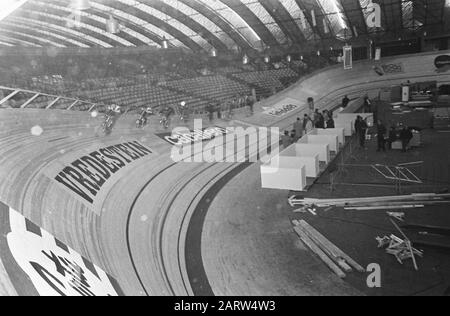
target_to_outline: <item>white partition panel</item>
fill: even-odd
[[[306,176],[306,167],[299,162],[299,160],[294,157],[279,157],[279,159],[273,159],[271,164],[265,164],[261,166],[261,179],[263,188],[285,190],[302,191],[307,187]]]
[[[353,135],[354,131],[354,120],[350,120],[347,118],[336,118],[335,120],[335,124],[336,128],[340,128],[344,129],[344,133],[346,137],[349,137]]]
[[[297,156],[313,156],[319,155],[319,160],[324,162],[328,164],[330,161],[330,152],[329,145],[325,144],[314,144],[302,143],[301,140],[296,144],[296,148]]]
[[[320,165],[319,156],[317,155],[315,156],[314,156],[297,157],[298,161],[304,164],[305,168],[306,176],[312,178],[318,178],[320,173]]]
[[[300,141],[301,143],[316,144],[328,144],[330,150],[336,152],[337,154],[339,147],[339,143],[338,136],[334,135],[316,135],[308,134],[303,137]]]
[[[345,144],[345,133],[343,128],[336,128],[334,129],[316,129],[311,132],[310,135],[334,135],[338,137],[339,144],[342,146]]]
[[[306,169],[306,177],[318,178],[320,171],[320,164],[319,155],[301,155],[296,149],[296,144],[293,144],[280,153],[279,159],[281,166],[285,158],[289,158],[296,159],[298,163],[304,165]]]

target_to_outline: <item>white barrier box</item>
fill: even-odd
[[[341,146],[343,146],[345,143],[345,133],[343,128],[335,128],[333,129],[316,129],[311,132],[310,131],[310,135],[334,135],[338,137],[338,141]]]
[[[306,167],[300,163],[295,157],[291,158],[287,157],[283,157],[280,161],[279,165],[275,164],[273,165],[269,164],[265,164],[261,166],[261,179],[263,188],[272,189],[287,190],[298,191],[302,191],[306,188],[307,184],[306,179]]]
[[[344,133],[345,137],[349,137],[353,135],[354,131],[354,120],[350,120],[347,118],[336,118],[335,121],[335,127],[338,128],[344,129]]]
[[[324,162],[327,164],[331,161],[329,145],[325,144],[315,144],[303,143],[302,140],[303,138],[299,140],[300,141],[296,144],[296,148],[297,156],[313,156],[319,155],[319,160]]]
[[[306,135],[302,138],[302,142],[312,144],[328,144],[330,150],[336,152],[337,154],[339,147],[339,143],[338,136],[334,135],[314,135],[310,133],[310,134]]]
[[[306,174],[307,177],[316,178],[319,176],[320,170],[320,163],[318,154],[314,156],[312,155],[301,155],[301,153],[297,152],[296,148],[296,144],[293,144],[280,153],[279,162],[283,167],[284,158],[295,158],[298,162],[300,164],[305,166]]]

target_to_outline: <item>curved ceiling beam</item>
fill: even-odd
[[[214,35],[207,29],[197,22],[185,14],[171,6],[159,0],[142,0],[140,1],[149,6],[166,14],[172,18],[184,24],[202,37],[205,38],[210,45],[221,51],[227,51],[228,47],[218,38]]]
[[[238,14],[243,20],[247,22],[249,26],[253,29],[266,45],[274,47],[279,46],[279,44],[275,37],[259,18],[246,6],[239,0],[220,0]]]
[[[89,31],[88,35],[98,38],[112,46],[124,47],[129,46],[133,46],[134,44],[128,41],[123,34],[114,35],[106,32],[104,23],[101,23],[85,14],[87,13],[82,11],[81,14],[80,25],[84,32]],[[71,13],[71,9],[66,8],[59,5],[54,4],[53,1],[47,3],[45,2],[32,0],[22,7],[30,11],[31,14],[42,12],[51,14],[58,17],[60,21],[59,25],[65,25],[67,21],[71,21],[69,17]]]
[[[320,15],[319,15],[322,19],[321,27],[324,29],[324,34],[327,34],[327,28],[330,35],[329,38],[334,38],[338,35],[335,28],[336,24],[335,16],[336,12],[333,7],[332,1],[338,1],[336,0],[316,0],[314,1],[318,4],[319,10],[320,11],[315,11],[316,13],[320,12]]]
[[[99,12],[107,13],[109,17],[111,15],[116,19],[121,22],[125,25],[130,29],[140,34],[140,36],[146,36],[147,40],[151,38],[153,43],[162,48],[162,43],[164,40],[164,38],[168,40],[169,47],[178,47],[187,48],[183,43],[179,41],[170,34],[161,28],[146,21],[136,16],[136,14],[130,14],[121,10],[119,10],[111,6],[111,3],[108,3],[108,7],[98,1],[91,1],[91,9],[95,9],[98,13]]]
[[[121,44],[114,41],[109,38],[104,36],[100,33],[91,30],[91,26],[84,23],[80,23],[78,27],[70,28],[75,32],[85,34],[86,38],[90,38],[94,39],[97,43],[106,48],[110,48],[118,46],[123,47]],[[57,27],[67,27],[68,19],[55,14],[55,12],[48,13],[49,11],[44,12],[38,11],[34,11],[22,9],[23,13],[25,13],[31,16],[38,18],[46,23],[54,25]]]
[[[80,23],[79,27],[77,29],[73,28],[70,28],[66,25],[68,21],[66,18],[51,14],[47,12],[33,11],[21,9],[21,15],[14,17],[21,18],[27,18],[37,22],[35,23],[45,23],[52,26],[51,28],[64,30],[65,33],[70,33],[82,37],[86,40],[90,41],[95,46],[106,48],[110,48],[115,47],[107,41],[103,41],[103,38],[98,36],[99,34],[93,31],[91,31],[90,26],[85,25],[84,23]]]
[[[434,0],[432,1],[417,1],[415,2],[413,15],[415,20],[419,21],[421,23],[425,26],[431,27],[433,28],[437,26],[442,26],[444,22],[443,19],[443,10],[447,1],[445,0]]]
[[[310,25],[314,32],[313,31],[314,38],[317,34],[322,39],[326,37],[322,26],[319,20],[318,19],[318,14],[321,10],[318,4],[315,0],[295,0],[298,6],[303,10],[305,17]],[[312,13],[313,9],[314,10],[316,19],[316,25],[314,25],[314,19]]]
[[[29,46],[34,47],[42,47],[41,45],[24,40],[21,40],[13,37],[2,35],[0,35],[0,40],[2,40],[8,42],[9,42],[15,45],[29,47]]]
[[[66,36],[85,44],[90,47],[95,46],[105,47],[104,45],[100,45],[97,39],[89,37],[85,34],[78,32],[68,28],[59,26],[54,24],[47,23],[42,21],[31,18],[20,17],[16,16],[8,17],[7,21],[12,21],[18,23],[22,23],[29,26],[37,27],[50,32],[50,31],[60,35]]]
[[[389,33],[395,34],[399,33],[399,31],[403,29],[402,1],[397,1],[393,2],[392,0],[379,0],[378,2],[383,10],[382,19],[385,31]]]
[[[145,41],[138,39],[137,40],[132,37],[128,36],[129,41],[135,45],[139,47],[140,46],[146,46],[150,44],[157,44],[161,43],[161,38],[157,35],[146,32],[142,28],[134,26],[131,21],[125,20],[120,17],[114,16],[114,20],[115,19],[122,25],[126,25],[127,28],[132,31],[147,39],[147,41]],[[107,20],[109,16],[103,12],[99,10],[91,8],[88,12],[90,12],[98,16]]]
[[[123,12],[119,12],[110,7],[97,2],[91,1],[92,6],[90,10],[99,16],[107,20],[111,14],[120,24],[128,26],[127,28],[137,33],[151,41],[153,45],[154,44],[160,46],[163,40],[162,36],[159,35],[154,32],[152,32],[142,25],[135,22],[130,18],[127,18],[127,14]],[[135,19],[137,17],[132,17]],[[146,21],[141,21],[144,23]]]
[[[104,12],[100,10],[96,10],[92,7],[94,6],[93,0],[91,0],[91,8],[87,10],[81,12],[82,16],[82,20],[87,19],[91,20],[91,21],[95,21],[95,24],[91,22],[90,23],[98,28],[106,31],[106,22],[110,17]],[[120,37],[126,41],[136,46],[143,46],[147,45],[147,42],[141,40],[137,37],[136,37],[125,30],[113,35]],[[58,5],[61,9],[65,9],[69,15],[72,9],[69,8],[70,4],[70,1],[64,0],[52,0],[54,5]]]
[[[199,24],[215,37],[221,41],[228,49],[236,49],[238,46],[234,40],[227,33],[211,20],[183,2],[179,0],[162,0],[164,3],[181,12],[192,20]],[[215,47],[211,45],[211,41],[206,38],[200,33],[202,42],[201,45],[205,47],[213,48]],[[177,20],[169,19],[170,23],[174,25],[183,23]],[[196,34],[197,32],[193,31],[187,24],[181,24]],[[211,7],[207,4],[203,6],[209,8]],[[210,5],[213,2],[209,1],[209,2]]]
[[[266,0],[258,0],[261,4],[269,13],[277,23],[288,38],[294,43],[301,45],[305,43],[306,39],[304,35],[295,22],[292,17],[282,4],[278,1]]]
[[[352,29],[353,36],[368,35],[368,30],[363,11],[360,4],[359,0],[339,0],[344,11],[346,15],[348,21]],[[353,28],[356,28],[358,34],[355,33]]]
[[[187,47],[194,51],[203,51],[203,48],[191,38],[185,34],[169,24],[162,20],[154,16],[134,7],[127,5],[118,1],[113,1],[110,3],[108,3],[108,6],[117,10],[122,11],[128,14],[133,15],[157,27],[168,33],[182,43]]]
[[[312,28],[310,23],[306,17],[303,10],[299,6],[295,0],[281,0],[280,2],[287,12],[291,17],[292,21],[297,25],[297,27],[301,32],[305,38],[305,41],[308,41],[314,38],[314,31]],[[305,43],[306,45],[309,43]]]
[[[356,34],[354,30],[356,26],[357,25],[353,23],[354,21],[350,18],[352,17],[351,15],[352,9],[351,11],[349,7],[344,7],[343,2],[345,1],[340,0],[336,0],[338,5],[341,9],[341,12],[344,17],[347,24],[347,27],[349,30],[351,37],[355,37],[357,33]],[[347,36],[347,31],[346,34]]]
[[[225,20],[218,14],[212,10],[207,6],[201,4],[195,0],[178,0],[181,2],[195,10],[201,14],[206,17],[214,23],[228,35],[239,47],[245,51],[254,50],[251,46],[243,36],[237,31]]]
[[[0,46],[9,47],[13,47],[16,45],[7,42],[3,42],[5,41],[0,40]]]
[[[16,23],[14,19],[8,19],[0,22],[2,26],[6,25],[14,29],[21,29],[34,35],[39,34],[45,36],[50,39],[51,38],[63,41],[69,46],[72,46],[85,48],[89,48],[91,46],[72,38],[67,34],[62,34],[54,30],[45,29],[41,26],[35,24],[30,26],[27,22],[18,20]]]
[[[49,44],[57,47],[62,48],[66,47],[65,45],[49,40],[39,37],[28,34],[23,33],[6,29],[2,29],[1,31],[0,29],[0,34],[1,34],[5,33],[14,35],[18,38],[22,40],[25,40],[30,42],[35,43],[41,46],[48,46]]]
[[[117,2],[132,8],[136,10],[137,14],[135,15],[143,20],[147,20],[147,18],[141,18],[138,14],[141,12],[145,13],[155,18],[159,21],[163,21],[166,25],[170,25],[173,29],[178,31],[183,34],[188,38],[195,42],[203,50],[207,51],[214,47],[211,44],[202,34],[195,31],[190,28],[187,24],[180,21],[170,16],[166,13],[156,8],[158,6],[152,6],[142,0],[118,0]],[[180,40],[172,34],[168,34],[171,38],[170,41],[175,39],[179,44]],[[159,24],[155,25],[155,26],[160,28],[168,33],[166,29]],[[106,0],[96,0],[99,1],[108,1]]]

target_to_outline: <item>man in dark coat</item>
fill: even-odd
[[[303,133],[303,124],[300,118],[297,118],[297,120],[294,124],[295,136],[295,141],[298,141],[301,137],[302,139]]]
[[[211,123],[214,119],[214,114],[215,108],[214,104],[210,103],[209,103],[207,107],[206,108],[206,109],[208,113],[209,120]]]
[[[366,113],[371,113],[372,111],[371,112],[372,108],[371,110],[372,105],[368,95],[367,94],[364,98],[363,105],[363,112]]]
[[[284,149],[285,149],[291,145],[291,138],[288,131],[285,131],[283,136],[281,137],[281,141]]]
[[[386,148],[385,143],[386,145],[386,139],[387,129],[384,124],[380,121],[378,121],[377,128],[377,133],[378,147],[377,151],[379,152],[381,151],[386,152]]]
[[[334,129],[335,127],[335,122],[333,118],[333,116],[334,115],[330,114],[328,119],[326,123],[326,128],[329,129]]]
[[[409,144],[413,137],[413,135],[410,129],[406,126],[405,125],[400,133],[400,139],[402,142],[402,150],[403,152],[407,152],[407,151]]]
[[[360,116],[358,116],[356,121],[355,124],[355,128],[357,136],[358,136],[360,146],[363,150],[365,147],[366,138],[366,134],[368,127],[368,126],[365,120]]]
[[[343,98],[342,103],[342,107],[345,108],[349,105],[350,101],[350,100],[347,95]]]
[[[392,145],[397,139],[397,132],[395,126],[392,126],[390,129],[389,133],[388,144],[388,149],[391,150],[392,150]]]

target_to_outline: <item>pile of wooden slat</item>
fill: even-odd
[[[398,196],[388,196],[376,197],[358,198],[332,199],[296,198],[296,196],[292,196],[288,201],[292,207],[301,206],[305,208],[318,208],[341,207],[347,210],[361,211],[378,210],[392,210],[403,209],[422,208],[428,205],[450,204],[450,194],[443,194],[427,193],[425,194],[417,194]]]
[[[413,259],[413,255],[423,258],[423,252],[412,247],[410,240],[404,240],[394,235],[390,236],[386,236],[382,238],[378,237],[376,238],[379,244],[378,247],[381,248],[385,248],[387,253],[396,257],[397,261],[401,264],[406,260]]]
[[[390,219],[391,222],[397,230],[403,237],[402,239],[392,234],[390,237],[386,236],[382,238],[378,237],[376,239],[378,242],[378,248],[386,248],[386,252],[391,255],[395,256],[397,260],[402,265],[404,260],[412,259],[414,267],[417,272],[419,269],[416,258],[416,256],[423,258],[423,252],[418,250],[414,248],[412,243],[408,237],[404,232],[393,219]]]
[[[306,246],[313,252],[337,275],[341,278],[345,278],[347,273],[352,272],[354,268],[357,271],[362,273],[366,272],[364,268],[316,230],[305,221],[301,220],[301,221],[294,220],[293,222],[295,231]]]

